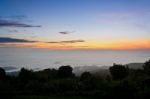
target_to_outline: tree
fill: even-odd
[[[66,78],[73,77],[73,73],[72,72],[73,68],[71,66],[67,65],[68,66],[61,66],[58,70],[58,75],[57,73],[58,78]]]
[[[102,88],[102,84],[103,82],[101,78],[101,77],[94,75],[93,75],[89,72],[83,72],[80,77],[80,88],[84,90],[96,90],[100,88]]]
[[[4,79],[6,75],[5,70],[4,69],[0,67],[0,80]]]
[[[41,71],[36,71],[35,73],[41,81],[50,80],[51,79],[55,79],[57,75],[57,70],[55,69],[45,69]]]
[[[114,80],[120,80],[128,76],[128,70],[129,72],[128,68],[122,65],[120,65],[114,64],[113,66],[109,68],[109,70]]]
[[[24,68],[23,67],[20,71],[19,76],[18,76],[21,81],[25,83],[29,81],[29,80],[33,80],[34,76],[35,77],[32,71]]]
[[[144,70],[147,74],[150,74],[150,60],[149,60],[145,62],[143,66]]]
[[[83,72],[80,77],[81,82],[82,81],[89,80],[92,76],[93,75],[89,72]]]

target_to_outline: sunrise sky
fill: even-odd
[[[19,47],[39,48],[60,49],[150,49],[150,6],[150,0],[0,0],[0,47]]]

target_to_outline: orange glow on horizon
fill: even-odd
[[[18,47],[24,47],[39,48],[55,49],[66,50],[81,49],[111,49],[116,50],[114,49],[118,50],[116,49],[120,50],[127,49],[150,49],[150,41],[146,40],[142,40],[144,41],[126,41],[122,42],[124,41],[120,42],[122,41],[119,42],[115,41],[111,42],[106,42],[96,41],[90,42],[78,43],[74,43],[64,44],[56,43],[52,44],[44,42],[26,43],[22,43],[10,44],[12,43],[0,45],[0,47],[11,47],[11,46],[15,47],[13,46]]]

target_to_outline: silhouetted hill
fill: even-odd
[[[78,66],[73,68],[73,72],[78,76],[79,76],[84,72],[89,72],[93,74],[105,76],[105,75],[109,75],[110,74],[108,69],[109,69],[110,66],[97,66],[93,65],[95,66]],[[9,66],[5,67],[1,67],[6,71],[7,75],[11,75],[16,76],[19,74],[19,70],[21,70],[15,67]],[[143,64],[145,63],[130,63],[125,65],[132,69],[142,69],[143,68]],[[36,69],[33,71],[37,71],[41,69]]]
[[[110,74],[108,69],[109,69],[110,66],[97,66],[93,65],[95,66],[81,66],[75,67],[73,68],[73,72],[78,76],[79,76],[84,72],[90,72],[90,73],[104,76],[105,75],[109,75]],[[1,67],[6,71],[7,75],[11,75],[16,76],[19,74],[19,69],[15,67],[9,66],[5,67]],[[143,64],[145,63],[130,63],[125,65],[132,69],[142,69],[143,68]]]
[[[113,66],[88,66],[74,67],[74,69],[70,66],[71,65],[61,66],[57,69],[54,68],[41,70],[37,69],[34,70],[23,68],[16,72],[7,72],[7,76],[4,69],[0,67],[0,93],[1,97],[7,97],[7,98],[4,99],[16,99],[14,96],[47,96],[51,99],[52,96],[78,96],[82,98],[80,99],[110,99],[108,98],[117,99],[150,99],[144,97],[150,97],[150,60],[143,63],[132,63],[124,65],[120,64],[113,64]],[[11,68],[5,67],[5,69],[10,70],[14,68]],[[143,68],[144,69],[140,69],[138,68]],[[53,99],[57,99],[59,98],[55,98]],[[65,99],[67,98],[63,98],[61,99]],[[144,63],[144,68],[143,66]],[[129,68],[126,67],[128,66]],[[72,99],[74,98],[69,98]]]

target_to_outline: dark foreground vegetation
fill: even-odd
[[[81,73],[83,74],[79,76],[75,76],[72,71],[72,67],[70,66],[61,66],[58,70],[54,69],[47,69],[39,71],[34,71],[23,68],[21,70],[18,76],[10,76],[6,75],[5,70],[1,68],[0,69],[0,99],[4,98],[15,99],[150,99],[150,60],[146,62],[145,62],[143,66],[143,69],[131,69],[126,66],[122,65],[115,64],[111,67],[109,68],[110,74],[111,75],[104,76],[96,75],[89,73],[91,72],[87,72]]]

